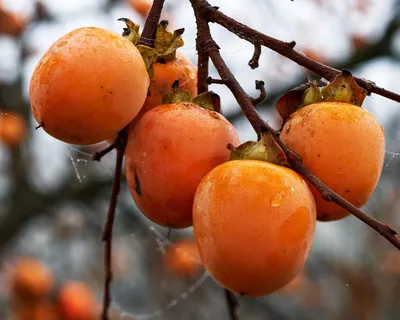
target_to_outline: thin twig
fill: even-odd
[[[325,200],[334,202],[349,212],[379,233],[397,248],[400,249],[400,239],[392,226],[383,223],[368,215],[358,208],[343,198],[327,186],[317,177],[312,174],[304,165],[300,156],[290,149],[280,140],[279,133],[272,128],[268,123],[263,120],[253,106],[252,100],[247,94],[233,75],[223,59],[219,51],[219,47],[215,43],[212,38],[209,28],[203,28],[201,36],[204,45],[207,44],[207,51],[220,76],[235,97],[242,110],[254,129],[259,134],[266,131],[270,133],[287,156],[289,163],[293,169],[307,179],[321,194]],[[204,0],[191,0],[193,6],[195,10],[199,10],[204,7]]]
[[[259,59],[261,55],[262,49],[260,48],[262,48],[260,44],[254,44],[254,51],[253,55],[248,64],[252,69],[255,69],[259,67]]]
[[[111,196],[106,221],[103,232],[102,239],[104,243],[105,254],[104,259],[105,274],[104,291],[103,301],[102,320],[109,320],[108,312],[111,302],[111,288],[110,288],[112,280],[112,233],[118,197],[120,189],[122,170],[122,166],[125,149],[127,141],[127,130],[123,130],[118,134],[117,141],[117,150],[115,172],[114,176]]]
[[[219,79],[215,79],[210,76],[206,79],[207,84],[216,84],[225,85],[225,82],[223,80]]]
[[[265,84],[263,81],[257,80],[255,82],[256,89],[260,91],[260,93],[259,97],[255,98],[252,98],[253,106],[254,106],[263,102],[266,98],[267,92],[266,94]]]
[[[333,80],[340,71],[336,69],[313,60],[293,49],[297,43],[295,41],[289,42],[284,42],[264,34],[245,25],[224,14],[214,7],[209,4],[206,0],[198,0],[198,10],[207,21],[216,23],[220,25],[235,34],[239,37],[255,45],[259,45],[267,47],[285,57],[291,60],[313,72],[329,80]],[[400,102],[400,94],[393,92],[377,86],[371,81],[355,77],[354,78],[357,83],[370,93],[374,93],[395,101]]]
[[[150,47],[154,47],[154,42],[156,34],[157,29],[157,25],[160,19],[163,7],[165,0],[153,0],[153,4],[145,23],[139,44],[145,45]]]
[[[231,320],[238,320],[237,312],[238,302],[237,298],[227,289],[224,289],[229,315]]]
[[[95,152],[92,158],[93,161],[101,161],[102,158],[110,152],[116,148],[116,143],[114,142],[104,149],[98,152]]]

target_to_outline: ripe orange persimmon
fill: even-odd
[[[129,40],[110,31],[94,27],[84,27],[70,32],[55,42],[42,57],[35,69],[30,84],[30,97],[32,110],[36,119],[46,132],[58,139],[68,143],[85,145],[99,142],[115,135],[130,122],[139,112],[146,98],[150,80],[142,57],[138,50]]]
[[[10,276],[10,287],[12,296],[18,300],[28,298],[36,299],[41,298],[49,293],[53,286],[54,282],[53,276],[50,270],[41,262],[32,258],[24,257],[17,261],[13,267]]]
[[[167,268],[174,273],[178,275],[184,276],[188,276],[195,275],[198,271],[201,264],[200,258],[196,244],[192,241],[188,240],[182,240],[174,243],[169,247],[166,250],[164,257],[164,261]]]
[[[322,102],[304,107],[292,114],[282,129],[281,138],[283,142],[301,156],[306,167],[337,193],[356,206],[361,207],[366,203],[376,186],[382,171],[385,152],[384,130],[373,115],[360,107],[346,103],[334,102]],[[316,200],[318,219],[324,221],[340,219],[349,215],[347,211],[334,203],[325,201],[315,188],[310,186]]]
[[[27,129],[26,124],[23,118],[19,114],[11,112],[7,112],[5,113],[0,113],[0,140],[7,146],[11,148],[15,147],[21,144],[27,136]]]
[[[67,320],[94,320],[99,318],[98,310],[98,304],[95,296],[93,292],[85,283],[72,281],[64,284],[61,288],[59,292],[58,299],[59,307],[61,315]]]
[[[178,79],[180,88],[188,90],[194,98],[197,94],[197,67],[183,54],[177,51],[175,59],[167,61],[165,64],[161,63],[157,63],[153,64],[153,76],[150,81],[149,92],[142,110],[142,114],[151,109],[162,104],[162,100],[163,98],[171,88],[172,84]]]
[[[192,103],[180,103],[159,106],[145,113],[136,126],[130,126],[126,154],[125,172],[130,191],[137,205],[148,218],[161,225],[176,228],[183,228],[192,225],[192,203],[197,186],[201,179],[213,168],[229,159],[228,142],[236,146],[240,142],[235,128],[221,115],[215,112],[204,109]]]
[[[262,296],[281,288],[290,282],[301,270],[308,256],[313,241],[316,219],[315,203],[311,192],[306,182],[296,173],[290,169],[267,162],[255,160],[233,160],[220,165],[214,169],[203,178],[196,192],[193,208],[193,223],[195,240],[204,266],[213,278],[223,286],[237,293],[249,296]]]
[[[44,300],[36,303],[30,304],[23,304],[17,308],[14,312],[13,320],[60,320],[56,307],[48,301]]]

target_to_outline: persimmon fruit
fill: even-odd
[[[232,160],[216,167],[203,178],[196,191],[193,207],[193,223],[195,239],[203,265],[213,278],[223,286],[236,293],[248,296],[263,296],[284,287],[302,270],[312,245],[316,221],[316,210],[313,196],[306,182],[295,172],[288,168],[264,161],[254,160]]]
[[[53,276],[50,270],[40,261],[33,258],[24,257],[18,260],[13,267],[10,276],[10,287],[12,296],[18,300],[27,298],[28,299],[35,299],[42,298],[50,292],[54,284]]]
[[[182,276],[192,276],[197,274],[201,265],[200,257],[198,251],[197,247],[194,241],[188,240],[181,240],[174,243],[166,249],[164,257],[164,262],[167,269],[176,274]]]
[[[133,121],[131,124],[132,126],[149,110],[163,104],[163,98],[168,92],[175,81],[179,81],[179,87],[189,91],[192,97],[197,96],[197,67],[183,54],[179,52],[176,52],[176,57],[172,60],[168,60],[163,63],[157,62],[153,64],[153,75],[151,79],[147,97],[143,106],[138,116]]]
[[[95,27],[85,27],[71,31],[56,41],[46,52],[40,60],[33,73],[30,84],[30,98],[33,115],[44,130],[52,136],[62,141],[73,144],[84,145],[100,142],[114,136],[129,123],[139,112],[147,96],[147,91],[150,81],[143,59],[139,51],[129,40],[110,31]]]
[[[64,284],[60,289],[58,296],[58,303],[61,315],[67,320],[94,320],[99,318],[98,310],[98,304],[95,296],[92,289],[82,282],[78,282],[72,281]]]
[[[194,195],[199,182],[211,169],[224,162],[229,160],[229,151],[226,146],[230,143],[235,146],[239,144],[240,140],[234,127],[220,114],[205,109],[193,103],[178,103],[162,105],[148,111],[135,126],[129,126],[128,141],[125,156],[125,172],[129,188],[134,200],[143,213],[151,220],[161,225],[176,228],[183,228],[192,225],[192,207]]]
[[[306,106],[293,113],[282,128],[281,139],[286,145],[300,155],[306,167],[329,187],[357,207],[361,207],[368,201],[378,182],[382,171],[385,153],[385,147],[384,130],[374,116],[363,108],[348,103],[338,102],[322,102]],[[318,219],[324,221],[338,220],[349,215],[347,211],[336,204],[332,202],[325,201],[317,190],[310,185],[316,201]]]
[[[16,147],[22,143],[26,139],[27,135],[27,128],[25,120],[18,114],[13,112],[8,112],[4,113],[0,113],[0,141],[4,143],[7,147],[12,148]]]

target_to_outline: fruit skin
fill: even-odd
[[[14,148],[21,144],[27,137],[28,132],[25,120],[17,113],[9,112],[4,113],[0,113],[0,139],[6,146],[10,148]]]
[[[130,191],[137,205],[148,218],[161,225],[176,228],[184,228],[192,225],[192,207],[194,195],[199,182],[210,170],[229,159],[228,143],[238,145],[240,141],[235,128],[220,114],[206,110],[192,103],[179,103],[159,106],[147,112],[135,126],[129,128],[128,141],[125,157],[125,173]]]
[[[130,122],[139,112],[147,96],[147,91],[150,81],[144,62],[138,50],[130,41],[110,31],[95,27],[86,27],[74,30],[65,35],[54,43],[40,60],[33,73],[30,85],[30,96],[32,111],[35,118],[47,133],[58,139],[67,143],[85,145],[99,142],[115,135]]]
[[[166,64],[158,63],[153,64],[153,76],[150,82],[149,91],[149,96],[147,97],[141,113],[143,113],[162,104],[162,99],[170,89],[173,83],[177,80],[179,81],[180,87],[189,91],[193,97],[197,95],[197,68],[184,54],[177,52],[174,60],[166,61]]]
[[[385,150],[384,130],[373,115],[369,112],[359,107],[347,103],[331,102],[324,102],[307,106],[292,114],[283,127],[281,137],[283,142],[301,156],[306,167],[329,187],[357,207],[362,207],[368,200],[377,185],[383,166]],[[320,194],[314,187],[310,185],[316,201],[318,220],[325,221],[337,220],[345,217],[350,214],[335,203],[323,200]]]
[[[167,268],[172,272],[178,275],[185,276],[193,276],[197,274],[201,265],[200,257],[196,245],[193,241],[187,240],[181,240],[176,242],[171,246],[167,248],[164,257],[164,262]]]
[[[67,320],[93,320],[98,319],[98,306],[95,295],[89,287],[85,283],[72,281],[71,282],[65,283],[59,292],[58,298],[58,302],[61,315]]]
[[[213,278],[223,286],[237,293],[249,296],[263,296],[283,287],[291,281],[301,270],[307,258],[312,245],[316,220],[315,202],[307,184],[299,175],[290,169],[267,162],[255,160],[233,160],[220,165],[214,169],[203,178],[197,189],[193,206],[193,223],[195,240],[204,266]]]
[[[10,285],[11,293],[15,300],[24,300],[39,299],[48,294],[54,285],[54,280],[51,271],[41,262],[33,258],[24,257],[18,260],[13,267],[10,276]]]

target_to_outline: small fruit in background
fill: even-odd
[[[164,257],[164,262],[167,269],[173,273],[180,276],[192,276],[197,274],[202,264],[200,258],[195,242],[190,240],[180,240],[167,247]]]
[[[141,18],[146,18],[149,13],[152,6],[152,1],[146,0],[128,0],[128,2],[131,6],[133,10],[140,14],[143,17]]]
[[[30,98],[33,115],[44,131],[55,138],[68,143],[80,145],[94,144],[114,136],[129,123],[133,120],[142,107],[147,95],[147,91],[150,81],[143,59],[139,51],[129,40],[110,31],[95,27],[86,27],[71,31],[53,43],[38,63],[32,75],[30,86]]]
[[[194,195],[197,187],[202,178],[212,169],[222,163],[229,160],[230,155],[227,144],[239,145],[240,141],[235,128],[221,114],[207,110],[193,103],[177,103],[158,106],[145,113],[136,125],[129,127],[128,142],[125,154],[125,173],[130,192],[134,200],[143,213],[154,222],[163,226],[175,228],[184,228],[192,225],[192,208]]]
[[[10,148],[14,148],[20,145],[27,137],[28,130],[27,129],[27,125],[25,121],[18,113],[5,111],[0,111],[0,141]]]
[[[254,160],[233,160],[217,166],[203,178],[197,189],[193,206],[193,223],[195,240],[204,266],[213,278],[224,287],[239,294],[249,296],[262,296],[273,292],[287,285],[302,269],[308,257],[313,242],[316,220],[316,211],[313,196],[306,182],[295,172],[290,169],[264,161]]]
[[[28,20],[20,15],[5,10],[0,3],[0,34],[4,34],[12,36],[19,36],[24,30],[27,24]]]
[[[19,300],[33,299],[33,300],[42,298],[48,294],[49,294],[53,287],[54,281],[51,271],[40,261],[33,258],[23,257],[17,260],[10,271],[9,280],[11,295],[14,299]]]
[[[89,286],[82,282],[71,281],[63,284],[58,293],[58,304],[61,316],[68,320],[97,320],[99,317],[99,306],[96,300],[95,294]]]

